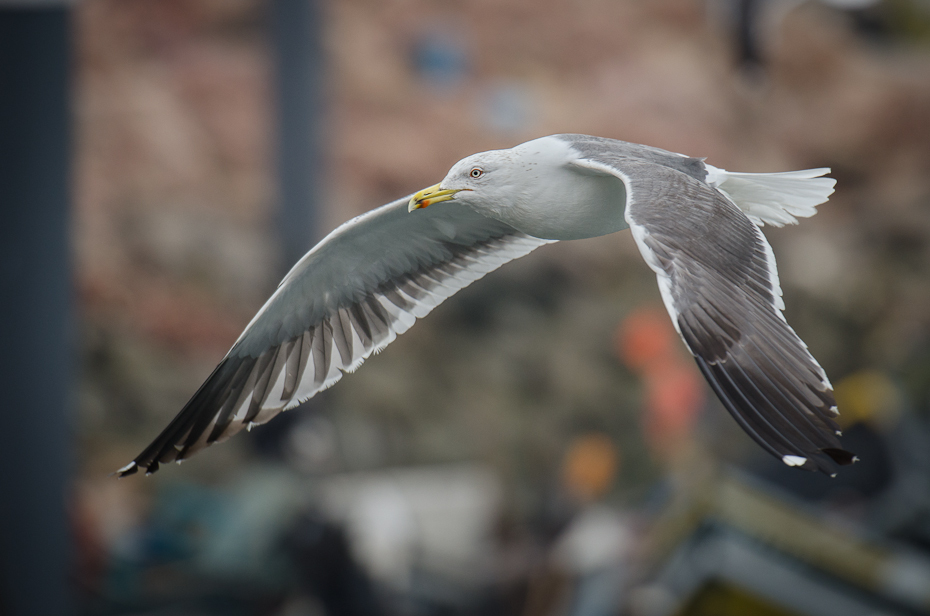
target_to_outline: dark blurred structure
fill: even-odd
[[[0,206],[4,218],[0,228],[0,286],[4,297],[0,305],[0,363],[3,425],[0,435],[0,567],[0,613],[16,616],[31,614],[69,614],[73,610],[69,578],[72,564],[66,504],[73,467],[71,443],[72,429],[71,378],[73,365],[70,197],[70,95],[71,61],[70,8],[63,2],[23,3],[18,6],[0,5]]]
[[[350,616],[383,616],[387,612],[381,605],[371,580],[352,555],[350,543],[343,528],[316,514],[309,512],[297,517],[290,532],[284,536],[285,548],[292,560],[299,586],[304,594],[319,601],[327,614]]]
[[[715,614],[722,616],[745,614],[828,616],[886,614],[925,614],[930,612],[930,558],[907,545],[870,535],[864,528],[842,523],[842,518],[831,519],[767,485],[734,471],[692,482],[669,507],[651,530],[652,556],[657,564],[649,583],[640,588],[631,606],[635,615],[650,616]]]
[[[287,272],[322,236],[319,211],[323,185],[327,176],[326,171],[324,113],[325,105],[324,52],[322,47],[323,17],[320,0],[273,0],[271,4],[271,32],[274,43],[276,99],[277,107],[277,164],[279,176],[279,195],[278,230],[282,243],[283,270]]]

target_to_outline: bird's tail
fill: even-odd
[[[775,173],[745,173],[731,172],[707,166],[707,182],[725,194],[755,223],[760,226],[766,223],[779,227],[788,224],[796,224],[801,217],[810,217],[816,213],[816,206],[825,202],[834,191],[836,180],[823,176],[831,171],[828,167],[798,171]]]

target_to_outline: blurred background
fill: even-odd
[[[87,0],[65,3],[0,1],[0,206],[7,221],[2,230],[4,428],[0,437],[0,614],[340,616],[878,615],[930,613],[930,7],[928,0],[506,0]],[[835,383],[846,445],[863,460],[832,479],[786,468],[751,442],[716,401],[670,326],[654,281],[627,233],[545,247],[462,291],[360,369],[304,406],[150,477],[113,478],[183,407],[303,250],[352,216],[435,183],[462,156],[562,131],[586,133],[658,146],[737,171],[776,171],[831,166],[838,190],[816,217],[786,229],[764,228],[778,259],[788,318]]]

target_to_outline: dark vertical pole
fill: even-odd
[[[45,4],[40,8],[0,8],[0,535],[0,613],[12,615],[62,615],[71,612],[71,594],[68,582],[70,556],[66,501],[69,460],[69,388],[72,359],[69,224],[69,8]]]
[[[319,238],[318,218],[317,214],[323,169],[322,145],[323,141],[321,117],[324,103],[322,88],[323,53],[321,40],[322,20],[319,0],[274,0],[272,22],[276,59],[277,130],[278,134],[277,162],[279,173],[279,231],[283,246],[283,256],[288,270]]]
[[[760,47],[761,12],[763,8],[760,0],[736,0],[735,35],[739,67],[747,74],[753,74],[759,72],[763,68],[764,60]]]

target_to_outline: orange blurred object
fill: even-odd
[[[626,318],[617,330],[616,339],[617,352],[626,365],[644,381],[644,429],[649,446],[659,458],[668,459],[690,438],[697,416],[704,404],[704,391],[698,371],[682,351],[675,332],[664,310],[643,307]]]
[[[641,309],[634,312],[625,319],[618,330],[615,338],[617,351],[623,362],[636,372],[646,369],[652,363],[663,360],[674,354],[675,333],[670,326],[666,315],[653,309]]]
[[[564,484],[572,493],[583,500],[589,501],[601,496],[611,487],[619,467],[619,452],[611,439],[604,434],[593,433],[576,438],[569,447],[564,457],[562,477]]]
[[[703,389],[694,368],[682,362],[669,362],[664,363],[655,370],[646,375],[646,405],[656,420],[661,422],[667,429],[678,431],[688,429],[692,419],[699,411],[704,402]]]

